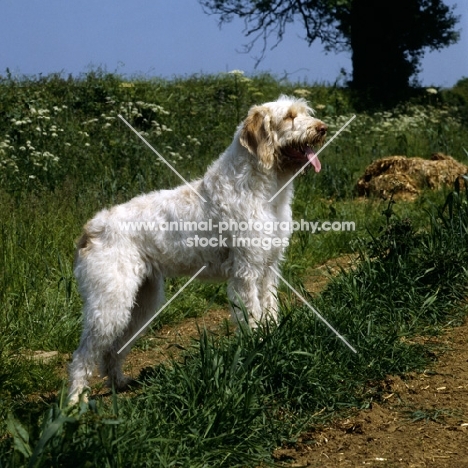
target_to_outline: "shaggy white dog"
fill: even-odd
[[[170,190],[157,191],[137,197],[124,204],[100,212],[85,225],[83,234],[78,243],[74,270],[84,302],[84,326],[79,347],[74,353],[70,369],[70,402],[77,402],[97,362],[102,375],[108,376],[109,382],[120,390],[129,382],[121,370],[123,360],[130,347],[118,352],[151,317],[164,301],[163,277],[191,276],[204,266],[199,278],[228,281],[228,293],[233,309],[233,318],[242,324],[247,310],[249,326],[254,326],[260,321],[277,318],[277,278],[270,266],[277,268],[290,235],[292,187],[290,180],[309,160],[319,172],[320,164],[313,148],[323,143],[327,130],[326,124],[311,116],[312,111],[304,100],[281,96],[278,100],[251,108],[245,121],[239,126],[229,147],[208,169],[203,178]]]

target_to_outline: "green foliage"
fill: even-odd
[[[438,98],[447,105],[453,109],[458,111],[459,119],[465,126],[468,122],[468,78],[461,78],[452,89],[443,90]]]
[[[43,365],[26,357],[36,350],[58,350],[62,355],[75,349],[81,327],[81,305],[72,275],[73,243],[87,218],[102,207],[121,202],[139,193],[181,183],[117,118],[124,115],[187,178],[198,177],[231,140],[236,127],[252,104],[275,99],[282,93],[306,97],[334,132],[355,112],[346,89],[279,82],[266,75],[249,78],[238,72],[216,77],[205,76],[172,81],[135,79],[130,82],[98,71],[74,80],[56,76],[19,81],[3,78],[0,83],[0,291],[2,339],[0,343],[0,459],[3,466],[258,466],[271,461],[271,450],[282,441],[293,440],[302,429],[351,406],[365,406],[380,393],[369,383],[391,373],[401,373],[427,364],[427,351],[405,338],[419,333],[437,333],[446,323],[455,323],[466,312],[460,302],[466,293],[468,206],[464,185],[458,183],[449,195],[425,193],[415,204],[356,200],[353,186],[370,160],[393,153],[426,156],[439,150],[462,158],[468,141],[460,104],[450,105],[442,93],[382,113],[360,112],[352,125],[321,154],[323,171],[317,175],[310,171],[297,179],[294,218],[312,221],[355,221],[356,231],[310,233],[303,231],[294,232],[282,274],[359,350],[356,356],[284,286],[280,292],[282,323],[276,328],[269,324],[255,332],[226,330],[226,336],[214,336],[205,331],[180,360],[162,364],[140,375],[141,389],[67,409],[62,394],[43,397],[61,387],[65,357]],[[191,284],[154,326],[202,314],[207,308],[227,306],[224,285]],[[300,284],[311,268],[342,253],[354,253],[360,258],[351,271],[343,271],[320,296],[312,297]],[[170,297],[185,281],[177,278],[165,286]],[[144,337],[137,346],[150,346]]]
[[[426,366],[428,358],[422,346],[412,344],[404,338],[418,333],[432,333],[448,320],[461,319],[466,311],[458,305],[466,293],[467,230],[460,236],[459,226],[468,224],[465,196],[448,217],[444,212],[431,212],[430,230],[416,233],[407,220],[394,219],[394,214],[386,213],[385,227],[360,251],[361,259],[351,272],[345,272],[332,282],[320,297],[312,299],[305,290],[301,291],[358,350],[356,356],[306,308],[297,303],[286,288],[282,294],[283,321],[274,329],[268,324],[254,332],[242,329],[236,334],[227,333],[225,337],[209,336],[205,330],[181,360],[160,365],[140,375],[143,387],[136,395],[118,398],[114,394],[111,403],[96,402],[68,409],[63,402],[52,405],[43,417],[40,430],[31,429],[10,415],[8,421],[9,438],[1,445],[15,467],[28,460],[30,466],[129,466],[147,466],[149,460],[159,466],[250,466],[270,461],[271,450],[283,440],[293,440],[300,431],[312,423],[350,406],[366,406],[370,400],[379,398],[379,390],[368,384],[390,373],[400,373]],[[445,413],[441,410],[431,413],[418,411],[408,415],[411,420],[437,420]],[[448,263],[439,260],[452,254]]]
[[[419,410],[411,411],[407,411],[407,419],[412,423],[421,421],[430,422],[434,422],[444,424],[446,424],[446,417],[452,417],[458,415],[456,411],[449,409],[429,409],[427,410],[421,409]]]

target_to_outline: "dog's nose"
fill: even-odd
[[[317,125],[316,130],[318,133],[324,136],[327,132],[328,128],[324,123],[321,123]]]

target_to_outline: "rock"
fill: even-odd
[[[468,173],[468,166],[460,163],[450,156],[439,153],[434,153],[429,161],[418,157],[410,158],[403,156],[392,156],[377,160],[367,167],[364,174],[357,182],[357,191],[360,196],[379,196],[385,199],[389,198],[393,195],[393,199],[414,200],[422,190],[427,188],[437,190],[446,185],[451,185],[462,175]]]

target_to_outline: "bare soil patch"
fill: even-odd
[[[206,329],[209,333],[218,334],[225,334],[231,316],[229,310],[217,309],[208,311],[201,317],[185,319],[181,323],[174,325],[166,325],[156,332],[149,339],[151,346],[149,350],[142,350],[134,349],[126,359],[124,369],[125,373],[136,379],[144,367],[152,367],[172,357],[177,357],[181,351],[190,347],[194,340],[198,339],[202,330]],[[233,328],[233,324],[229,324],[231,332]]]
[[[307,291],[313,295],[318,294],[326,287],[332,277],[336,276],[341,272],[350,270],[355,262],[357,257],[354,255],[349,254],[337,258],[331,259],[307,272],[307,277],[304,282],[304,286]]]
[[[437,365],[421,374],[412,373],[403,377],[390,376],[381,384],[383,391],[380,401],[372,403],[369,409],[355,412],[345,419],[339,419],[329,425],[303,434],[296,445],[277,449],[274,458],[286,466],[297,467],[353,467],[370,466],[374,467],[449,468],[468,468],[468,321],[463,326],[451,329],[443,336],[433,340],[437,345]]]

